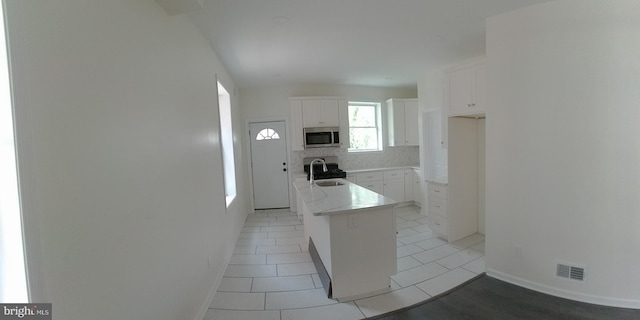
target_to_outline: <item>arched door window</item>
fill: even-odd
[[[280,139],[280,137],[278,133],[274,130],[270,128],[265,128],[258,133],[256,137],[256,140],[260,141],[261,140],[271,140]]]

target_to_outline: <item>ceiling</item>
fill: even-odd
[[[189,12],[189,16],[205,35],[239,87],[245,88],[289,84],[336,84],[393,87],[415,87],[419,76],[430,68],[447,65],[484,54],[485,46],[485,18],[549,0],[187,0],[197,2],[198,8]]]

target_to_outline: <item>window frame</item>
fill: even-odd
[[[235,159],[233,141],[233,131],[231,105],[231,97],[229,93],[219,81],[217,81],[218,101],[219,122],[221,154],[223,169],[223,184],[225,192],[225,201],[227,210],[231,206],[237,195],[237,190],[235,168]]]
[[[382,122],[382,102],[362,101],[348,101],[347,113],[348,119],[348,133],[347,133],[349,144],[347,150],[350,153],[367,153],[382,152],[384,149],[382,138],[383,133]],[[377,149],[359,149],[351,147],[351,128],[375,128],[377,137]],[[351,117],[349,117],[351,108],[356,106],[361,107],[373,107],[375,111],[375,126],[356,126],[352,125]]]

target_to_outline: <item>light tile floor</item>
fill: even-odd
[[[452,243],[448,243],[436,237],[428,227],[426,217],[420,214],[420,207],[408,206],[395,209],[398,233],[397,238],[398,273],[392,277],[390,292],[366,298],[342,303],[327,298],[307,249],[307,244],[304,239],[302,223],[293,212],[263,212],[249,215],[223,278],[204,320],[284,320],[311,319],[356,320],[378,315],[412,305],[444,292],[485,271],[484,248],[484,236],[476,234]]]

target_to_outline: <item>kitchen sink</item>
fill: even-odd
[[[344,183],[339,181],[315,181],[315,183],[317,186],[324,187],[336,186],[340,186],[344,185]]]

